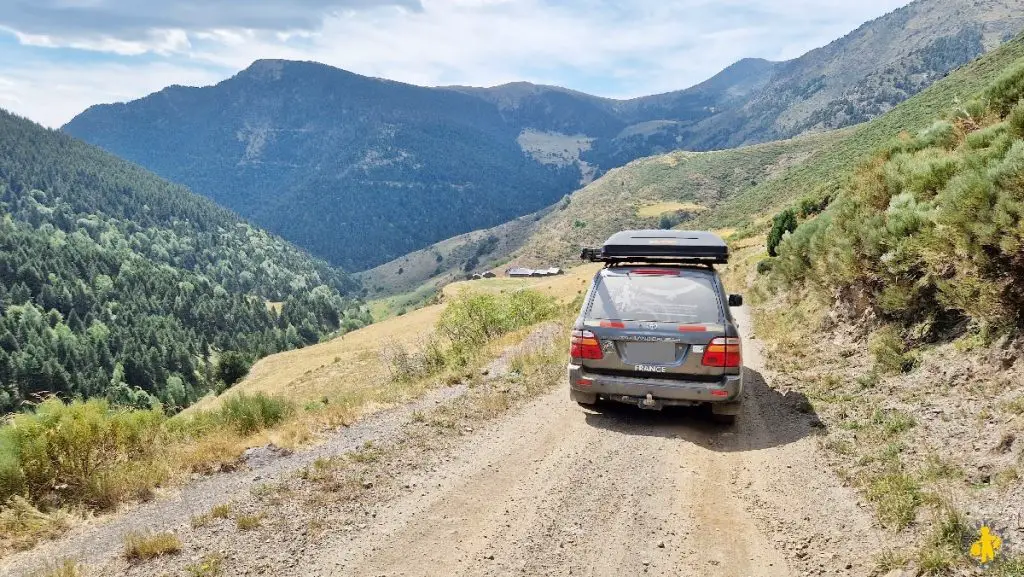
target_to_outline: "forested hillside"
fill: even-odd
[[[0,412],[14,411],[46,394],[107,397],[120,404],[147,405],[155,398],[171,408],[183,406],[232,377],[258,356],[309,344],[332,332],[361,326],[369,320],[354,298],[359,285],[339,271],[313,259],[282,240],[253,227],[213,203],[72,138],[0,110]]]
[[[547,205],[578,186],[580,169],[542,165],[525,155],[516,142],[518,132],[503,122],[496,109],[480,99],[453,91],[431,89],[363,77],[314,62],[262,61],[212,88],[173,87],[128,105],[93,106],[70,123],[65,130],[194,189],[322,257],[353,271],[390,260],[430,243],[477,228],[495,225]]]
[[[200,88],[171,87],[135,102],[91,107],[70,122],[64,130],[208,196],[320,256],[353,270],[367,269],[461,233],[492,226],[541,209],[598,175],[639,158],[671,151],[721,149],[853,125],[881,114],[1024,28],[1024,0],[917,0],[791,62],[743,59],[704,82],[684,90],[626,100],[602,98],[556,87],[517,83],[490,88],[425,88],[365,77],[315,63],[263,60],[216,86]]]

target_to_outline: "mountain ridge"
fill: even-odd
[[[262,60],[213,87],[165,90],[127,104],[90,108],[67,124],[64,130],[205,194],[264,227],[349,270],[365,270],[444,239],[491,226],[540,210],[610,169],[640,158],[679,149],[712,150],[774,140],[851,125],[876,117],[1024,27],[1024,0],[917,0],[797,59],[781,62],[743,58],[702,83],[683,90],[625,100],[613,100],[558,87],[519,82],[489,88],[417,86],[364,76],[313,62]]]

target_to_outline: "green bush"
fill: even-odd
[[[220,356],[217,363],[216,372],[216,376],[225,387],[229,387],[235,384],[247,375],[251,365],[251,360],[246,356],[240,353],[232,351],[225,351]]]
[[[1024,96],[1024,63],[1018,63],[999,76],[995,82],[986,90],[985,95],[991,108],[1002,117],[1008,114],[1013,106],[1017,104]]]
[[[1002,331],[1024,326],[1024,215],[1024,142],[1016,135],[1024,126],[1024,104],[1018,104],[1024,85],[1024,64],[1003,75],[987,92],[984,98],[953,114],[957,119],[972,119],[957,126],[941,120],[912,138],[897,140],[859,170],[821,215],[802,224],[782,241],[783,233],[793,225],[787,212],[775,216],[768,246],[778,257],[771,270],[772,286],[787,287],[800,284],[817,289],[825,297],[843,301],[854,316],[871,311],[884,321],[904,327],[919,325],[925,332],[915,331],[915,339],[932,338],[934,332],[970,319],[980,327]],[[881,352],[880,364],[890,371],[912,368],[914,358]],[[980,108],[977,102],[989,103],[989,109]]]
[[[869,340],[869,348],[875,363],[875,369],[882,373],[897,373],[905,371],[912,367],[912,359],[907,355],[905,343],[897,330],[893,327],[887,326],[876,331]]]
[[[217,414],[220,422],[232,428],[242,435],[248,435],[274,426],[283,421],[294,412],[294,406],[286,400],[269,396],[263,393],[258,393],[254,395],[242,394],[232,395],[226,399]]]
[[[764,275],[770,273],[773,267],[773,261],[770,259],[763,259],[757,263],[756,270],[759,275]]]
[[[162,450],[165,417],[161,409],[123,410],[113,408],[103,399],[65,403],[53,397],[38,405],[33,412],[15,415],[0,430],[0,502],[14,495],[24,496],[36,504],[72,502],[96,508],[108,508],[132,494],[143,494],[158,480],[154,476],[158,468],[146,467]]]
[[[795,210],[791,208],[785,210],[773,217],[772,227],[767,238],[767,248],[769,255],[773,257],[777,256],[777,248],[781,242],[785,234],[794,231],[797,227],[797,219]]]
[[[559,312],[559,307],[555,299],[533,290],[520,290],[502,294],[463,292],[448,304],[437,323],[436,330],[445,343],[435,343],[434,350],[429,352],[428,365],[443,365],[463,366],[475,355],[482,344],[515,330],[555,317]]]

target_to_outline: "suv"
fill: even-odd
[[[571,399],[584,406],[592,406],[600,400],[623,402],[657,410],[670,405],[710,405],[715,420],[731,424],[738,413],[743,389],[741,343],[729,306],[742,306],[741,295],[726,295],[713,265],[728,262],[728,249],[722,239],[712,233],[668,230],[624,231],[611,236],[601,249],[584,249],[581,258],[606,264],[595,276],[573,328],[568,373]]]

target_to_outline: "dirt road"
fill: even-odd
[[[783,395],[767,386],[757,339],[745,335],[746,405],[735,428],[719,426],[697,410],[644,411],[620,405],[589,412],[570,402],[563,385],[444,447],[429,468],[403,467],[401,463],[380,465],[400,491],[349,503],[345,514],[324,510],[316,521],[328,531],[314,540],[307,532],[310,506],[285,498],[269,515],[278,519],[260,531],[240,532],[230,527],[188,529],[188,514],[153,528],[177,530],[186,548],[180,556],[133,567],[118,559],[117,536],[77,535],[78,543],[104,544],[82,559],[108,575],[190,574],[183,568],[211,551],[226,556],[220,575],[339,576],[623,576],[634,575],[756,577],[819,575],[868,575],[884,541],[869,512],[825,465],[815,439],[823,427],[798,394]],[[253,500],[249,487],[239,489],[235,505],[240,510]],[[146,506],[120,520],[95,527],[101,533],[142,514]],[[19,555],[7,569],[32,566],[30,553]],[[736,311],[743,331],[751,326],[745,310]],[[60,542],[41,550],[68,550]],[[358,509],[359,523],[351,521],[353,508]]]
[[[588,412],[569,402],[564,388],[554,391],[467,442],[446,466],[421,481],[426,489],[398,500],[378,514],[375,525],[351,540],[335,543],[304,560],[297,574],[391,576],[578,575],[634,575],[779,576],[813,574],[867,575],[881,543],[869,513],[823,464],[813,436],[819,429],[814,417],[797,411],[802,399],[778,394],[764,384],[758,342],[747,337],[745,355],[748,368],[746,409],[735,429],[718,427],[696,411],[644,412],[627,406]],[[750,327],[744,311],[739,311],[741,325]]]

